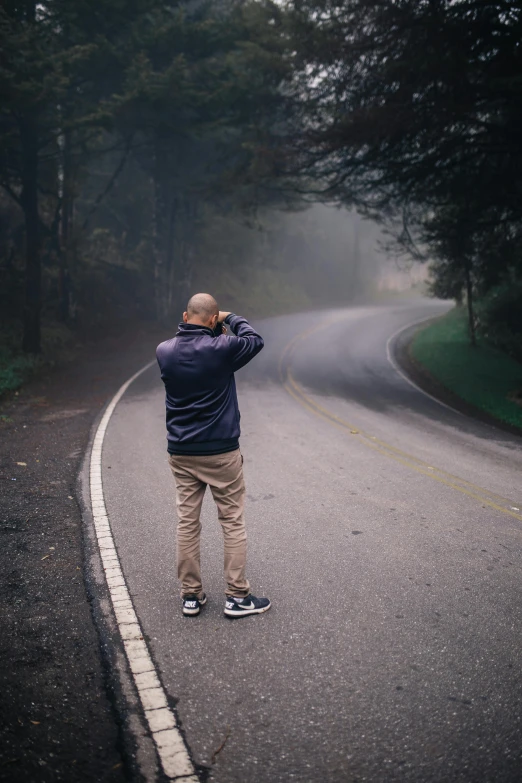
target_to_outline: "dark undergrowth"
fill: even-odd
[[[21,327],[15,322],[4,324],[0,329],[0,398],[17,391],[38,372],[44,369],[68,360],[74,355],[74,351],[77,346],[77,337],[74,332],[65,325],[50,321],[44,323],[42,327],[42,352],[37,355],[23,353],[21,349]]]

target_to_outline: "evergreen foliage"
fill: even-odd
[[[317,182],[320,197],[355,205],[395,224],[398,242],[414,253],[420,245],[435,257],[433,291],[439,296],[461,299],[466,293],[470,309],[470,331],[473,340],[476,324],[471,301],[509,279],[522,277],[522,256],[519,249],[522,220],[522,10],[521,2],[477,0],[292,0],[293,47],[296,54],[295,95],[304,96],[296,120],[296,132],[288,141],[294,152],[295,172]]]
[[[39,353],[41,306],[52,307],[67,322],[90,307],[89,294],[102,301],[107,288],[107,306],[118,302],[114,290],[142,288],[138,293],[152,316],[166,321],[186,299],[192,280],[199,234],[213,213],[254,212],[260,204],[278,200],[261,185],[275,166],[271,140],[285,99],[278,86],[288,74],[278,30],[280,11],[270,3],[222,4],[107,0],[94,4],[79,0],[51,0],[41,3],[6,2],[0,11],[0,185],[19,211],[24,226],[8,229],[3,239],[2,278],[19,296],[21,278],[24,285],[24,350]],[[13,209],[3,196],[0,207],[4,218]],[[26,256],[23,274],[20,269],[21,255]]]
[[[179,311],[192,287],[204,279],[227,280],[248,270],[269,289],[277,275],[283,289],[289,262],[284,251],[268,253],[273,235],[292,246],[307,226],[301,278],[310,281],[317,271],[310,254],[317,237],[303,212],[301,224],[289,223],[282,238],[279,213],[297,212],[314,199],[351,207],[385,222],[399,246],[417,258],[431,257],[434,295],[468,301],[470,338],[483,329],[500,341],[505,288],[517,292],[522,275],[522,3],[509,0],[289,0],[284,5],[267,0],[229,0],[223,3],[164,0],[47,0],[37,3],[5,0],[0,11],[0,303],[7,316],[23,315],[23,349],[39,353],[41,315],[50,311],[68,324],[100,309],[135,307],[141,314],[167,322]],[[324,279],[356,284],[343,269],[348,254],[335,255]],[[513,340],[522,339],[515,323]]]

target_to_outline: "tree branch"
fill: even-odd
[[[86,230],[90,219],[97,210],[103,200],[111,190],[124,167],[128,158],[130,151],[132,138],[128,140],[128,141],[122,157],[103,191],[97,196],[91,209],[88,213],[82,225],[82,231]]]
[[[20,206],[21,206],[21,199],[11,187],[8,183],[5,182],[1,182],[0,184],[16,203]]]

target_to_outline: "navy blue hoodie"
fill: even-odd
[[[215,337],[211,329],[200,325],[180,323],[176,337],[159,344],[156,354],[166,392],[166,415],[168,451],[173,454],[207,455],[224,453],[239,448],[240,419],[234,375],[235,371],[246,365],[264,346],[263,340],[244,318],[232,314],[225,319],[233,334]]]

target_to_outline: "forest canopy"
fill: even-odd
[[[302,263],[302,276],[311,294],[302,305],[326,300],[314,294],[326,254],[333,289],[345,302],[368,276],[351,273],[355,258],[348,240],[345,253],[337,253],[326,238],[321,251],[304,207],[314,200],[350,208],[381,222],[392,235],[398,251],[431,264],[433,294],[468,302],[472,338],[477,328],[519,358],[522,340],[522,3],[478,0],[311,0],[223,2],[159,2],[155,0],[49,0],[41,3],[4,1],[0,10],[0,307],[7,316],[23,323],[23,348],[38,353],[42,315],[70,323],[103,310],[134,307],[141,315],[172,323],[195,284],[207,278],[223,289],[241,278],[273,292],[284,287],[289,266]],[[288,247],[302,247],[290,257]]]
[[[460,301],[466,294],[472,339],[477,325],[522,359],[522,3],[481,0],[352,0],[293,0],[291,25],[295,35],[295,94],[299,99],[294,117],[294,166],[315,184],[321,197],[359,206],[360,210],[390,222],[399,245],[416,258],[432,258],[433,294]],[[472,306],[475,298],[489,306],[477,314]]]

